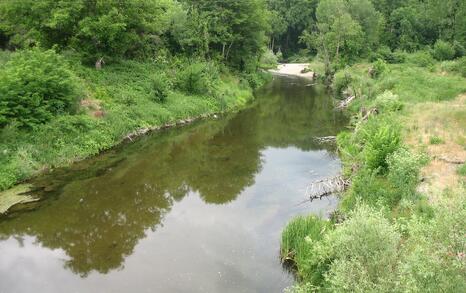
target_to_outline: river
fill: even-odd
[[[310,181],[337,174],[341,167],[332,145],[318,145],[313,137],[335,135],[347,122],[346,117],[332,109],[332,101],[322,88],[309,86],[309,81],[296,78],[275,76],[274,80],[256,92],[256,99],[244,110],[212,120],[198,121],[188,126],[165,130],[119,146],[96,157],[53,172],[36,179],[32,183],[44,199],[0,218],[0,292],[169,292],[280,292],[293,282],[293,276],[281,266],[279,258],[280,232],[294,215],[311,213],[326,216],[338,205],[335,197],[304,203],[306,186]]]

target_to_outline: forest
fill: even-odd
[[[286,292],[466,292],[466,67],[466,0],[112,0],[2,0],[0,7],[0,191],[7,190],[24,181],[93,156],[147,132],[243,109],[254,99],[254,92],[272,79],[268,70],[282,63],[306,63],[335,102],[351,118],[347,129],[336,136],[336,143],[342,164],[342,174],[350,183],[329,219],[313,215],[296,217],[282,230],[280,254],[282,262],[291,266],[297,282]]]

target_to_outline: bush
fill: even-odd
[[[459,167],[458,166],[457,173],[462,176],[466,176],[466,163],[464,164]]]
[[[378,172],[383,173],[387,170],[388,166],[387,158],[401,146],[401,135],[399,129],[393,125],[385,122],[381,123],[376,123],[371,127],[364,128],[363,132],[365,144],[363,152],[365,165],[370,170],[375,170]]]
[[[422,67],[428,67],[432,66],[436,62],[435,61],[430,53],[426,51],[418,51],[418,52],[407,55],[407,62]]]
[[[199,95],[208,96],[213,95],[216,87],[218,83],[218,72],[217,68],[214,63],[208,62],[210,63],[198,61],[190,64],[178,72],[176,79],[176,83],[177,88],[187,94],[194,95]]]
[[[375,62],[374,62],[370,70],[370,74],[372,78],[376,78],[380,76],[381,74],[387,70],[387,64],[381,59],[379,59]]]
[[[459,58],[465,56],[466,54],[466,48],[459,42],[455,40],[453,43],[453,48],[455,52],[455,58]]]
[[[450,44],[442,40],[437,40],[437,41],[434,46],[433,55],[436,59],[440,61],[447,60],[452,60],[455,56],[455,51],[454,47]]]
[[[419,180],[420,173],[420,169],[423,163],[423,159],[420,155],[414,154],[404,148],[400,148],[387,158],[389,171],[387,178],[393,187],[393,188],[400,197],[409,197],[414,194]]]
[[[341,95],[343,91],[347,89],[353,80],[353,79],[350,73],[346,70],[341,70],[343,71],[339,71],[335,74],[333,84],[332,84],[335,94],[339,96]]]
[[[268,68],[274,68],[276,67],[278,63],[278,59],[276,55],[272,52],[274,51],[268,49],[265,52],[261,57],[260,62],[261,67]]]
[[[315,250],[321,253],[321,259],[328,259],[332,261],[326,276],[326,287],[333,292],[387,292],[392,289],[390,281],[396,279],[396,267],[399,255],[398,248],[401,236],[395,228],[381,213],[366,206],[360,206],[354,212],[350,213],[350,219],[328,234],[321,243],[321,248]]]
[[[398,248],[401,236],[390,222],[384,218],[383,214],[366,206],[359,206],[354,212],[349,213],[349,219],[335,229],[328,231],[321,240],[308,239],[305,243],[308,258],[299,265],[303,273],[307,288],[319,288],[326,292],[386,292],[386,290],[381,290],[390,281],[396,278],[396,268],[399,253]],[[308,278],[308,275],[314,275],[314,278]]]
[[[459,198],[448,204],[443,203],[434,209],[434,217],[427,222],[422,219],[414,217],[407,225],[406,229],[409,236],[403,246],[401,261],[398,276],[399,292],[466,292],[466,281],[464,268],[465,256],[466,212],[466,208],[464,196],[459,195]]]
[[[461,76],[466,77],[466,56],[464,57],[463,57],[453,61],[449,61],[451,62],[448,67],[448,71],[459,73]]]
[[[394,94],[390,91],[385,91],[385,92],[377,96],[375,100],[374,99],[373,107],[377,108],[380,112],[389,112],[398,111],[402,109],[404,104],[400,101],[399,96]]]
[[[79,95],[76,78],[65,63],[63,59],[53,51],[41,51],[37,49],[32,49],[18,52],[13,55],[11,59],[0,72],[0,127],[15,121],[21,126],[31,127],[35,125],[49,121],[53,116],[71,112],[76,104]]]
[[[397,201],[392,198],[395,196],[386,180],[382,177],[378,175],[376,171],[372,171],[366,168],[363,168],[353,177],[351,187],[343,198],[341,205],[342,211],[352,211],[358,204],[363,203],[373,207],[390,206]]]
[[[157,74],[152,76],[151,83],[152,88],[153,92],[154,101],[162,103],[166,101],[166,97],[167,98],[171,88],[171,82],[163,72]]]
[[[429,140],[429,143],[433,145],[441,144],[445,143],[444,142],[442,138],[437,136],[431,136]]]

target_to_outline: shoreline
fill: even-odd
[[[279,64],[276,69],[270,69],[269,72],[271,72],[275,74],[283,75],[296,76],[312,80],[315,79],[316,75],[314,71],[302,72],[306,70],[307,70],[310,63],[282,63],[284,64]]]
[[[56,168],[65,168],[82,161],[96,157],[108,151],[125,143],[132,143],[136,140],[146,135],[150,135],[160,131],[174,128],[187,126],[197,121],[208,119],[216,119],[221,115],[236,112],[246,107],[248,103],[244,105],[238,105],[227,110],[218,112],[204,113],[197,116],[180,119],[157,126],[146,127],[137,129],[124,135],[110,147],[100,150],[97,154],[79,158],[73,158],[68,165],[59,166]],[[18,205],[39,201],[42,199],[30,193],[34,192],[33,186],[28,182],[48,172],[53,172],[53,169],[43,169],[41,170],[25,180],[19,181],[14,185],[6,190],[0,191],[0,216],[6,215],[10,209]],[[255,100],[252,91],[250,101]]]

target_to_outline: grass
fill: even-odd
[[[309,238],[313,240],[320,240],[322,237],[325,228],[330,227],[328,222],[317,217],[312,215],[308,216],[300,216],[296,217],[291,221],[287,224],[286,228],[282,231],[281,248],[281,254],[283,259],[297,255],[301,255],[305,253],[306,247],[306,238]]]
[[[324,220],[312,215],[306,216],[299,216],[290,221],[282,232],[281,247],[280,253],[282,260],[285,264],[295,264],[296,266],[298,276],[303,279],[316,278],[320,278],[320,268],[315,267],[315,273],[309,273],[309,269],[307,265],[308,259],[312,258],[312,249],[313,243],[317,243],[321,241],[327,230],[332,228],[330,221]]]

